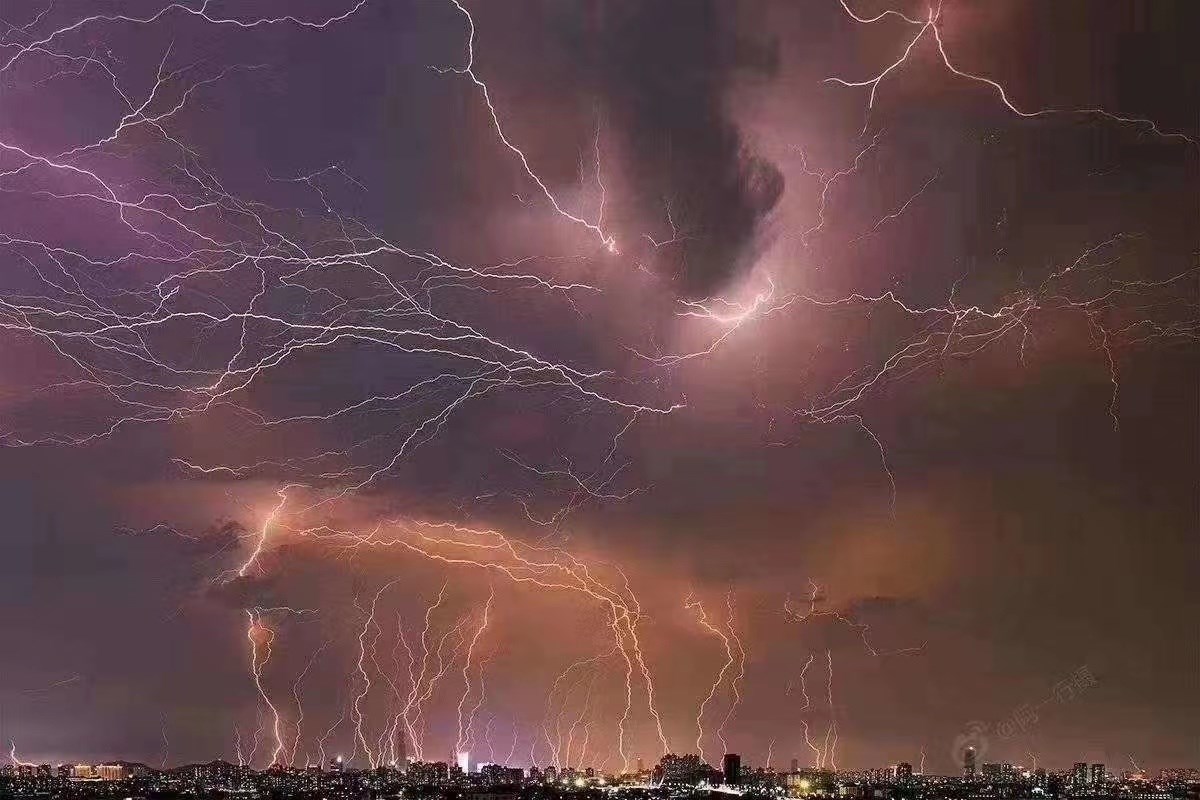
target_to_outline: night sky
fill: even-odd
[[[307,761],[340,753],[363,765],[389,759],[404,729],[408,755],[620,767],[673,752],[740,752],[745,762],[866,768],[905,760],[947,774],[970,731],[984,760],[1059,767],[1083,759],[1114,768],[1200,766],[1198,426],[1200,6],[1187,0],[949,0],[936,10],[918,2],[502,2],[402,1],[6,2],[0,14],[0,675],[0,737],[18,760]],[[1063,701],[1054,687],[1081,674],[1092,678]],[[1014,732],[1006,721],[1031,706],[1037,718]]]

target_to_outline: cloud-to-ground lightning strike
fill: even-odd
[[[809,579],[809,608],[802,612],[795,609],[789,598],[784,602],[784,616],[797,624],[803,624],[815,619],[827,618],[857,634],[866,652],[873,657],[917,654],[923,650],[923,645],[884,651],[877,650],[869,640],[869,625],[855,621],[849,616],[833,608],[819,608],[827,599],[818,583]],[[814,752],[814,767],[837,769],[837,747],[839,734],[833,688],[834,679],[832,650],[826,647],[824,654],[826,673],[826,697],[828,720],[825,732],[818,746],[810,737],[810,729],[806,718],[802,718],[803,733],[806,746]],[[817,657],[811,653],[799,673],[798,682],[804,704],[801,710],[809,710],[812,706],[805,675]]]
[[[737,655],[737,672],[730,678],[730,690],[732,697],[725,714],[717,728],[715,734],[724,752],[731,752],[724,733],[742,700],[741,685],[745,677],[746,663],[747,654],[741,638],[738,634],[734,625],[735,612],[732,588],[726,592],[726,626],[729,638],[732,642]]]
[[[592,686],[600,665],[618,653],[619,645],[615,645],[606,652],[582,658],[568,665],[552,682],[545,702],[545,709],[541,725],[541,735],[550,753],[550,762],[559,768],[565,765],[560,727],[561,718],[567,711],[567,703],[573,688],[579,684],[569,683],[578,670],[584,674],[580,681],[589,681],[588,686]],[[618,735],[623,734],[623,725],[628,716],[632,700],[632,664],[626,657],[626,669],[625,676],[626,684],[625,707]],[[554,709],[556,700],[560,703],[557,714]],[[590,669],[593,678],[588,679],[586,673]],[[622,749],[619,740],[618,749]],[[554,736],[550,736],[553,728]],[[554,722],[552,727],[551,722],[552,717]]]
[[[694,609],[700,624],[721,642],[726,656],[708,693],[701,702],[697,710],[696,719],[697,736],[696,741],[696,749],[701,758],[705,757],[703,744],[705,733],[703,725],[703,718],[706,707],[712,701],[719,689],[724,684],[727,673],[734,665],[736,658],[730,635],[723,631],[709,620],[703,606],[699,600],[690,596],[684,600],[684,607],[690,610]],[[726,745],[722,740],[722,749]]]
[[[286,763],[293,764],[298,763],[297,758],[303,733],[304,713],[303,703],[301,697],[301,686],[306,676],[323,652],[330,645],[330,640],[326,640],[316,649],[311,657],[297,676],[292,687],[292,697],[296,712],[294,723],[294,734],[291,747],[288,752]],[[311,758],[306,757],[305,762],[311,762]]]
[[[11,764],[19,766],[32,766],[32,762],[27,762],[20,759],[17,753],[15,740],[10,740],[10,746],[8,754],[9,760]]]
[[[282,720],[280,712],[268,693],[263,682],[263,671],[271,656],[275,633],[262,622],[261,615],[253,610],[246,610],[248,624],[246,636],[250,644],[250,668],[254,684],[263,703],[270,712],[273,748],[268,759],[269,764],[279,763],[286,750]],[[252,753],[247,760],[253,761]]]
[[[377,667],[376,652],[378,641],[383,629],[375,622],[379,601],[386,591],[401,579],[396,578],[380,587],[374,595],[369,606],[363,613],[363,621],[358,637],[358,657],[355,665],[360,682],[361,689],[355,694],[351,703],[351,716],[355,733],[354,743],[356,748],[361,747],[373,769],[380,764],[380,754],[373,750],[365,732],[365,712],[362,706],[363,702],[371,692],[372,686],[371,675],[367,665],[369,651],[371,660]],[[367,644],[373,628],[375,634]]]
[[[162,721],[161,729],[162,751],[162,756],[160,762],[160,768],[166,768],[170,760],[170,744],[167,732],[167,720],[164,714]]]
[[[475,655],[480,639],[487,630],[492,607],[495,597],[494,587],[491,587],[486,601],[481,612],[478,625],[469,642],[462,667],[463,685],[463,692],[457,705],[457,737],[455,745],[455,752],[469,751],[472,740],[472,729],[475,716],[484,700],[484,692],[483,663],[477,661]],[[476,703],[468,712],[466,705],[473,689],[471,670],[474,665],[478,673]]]
[[[824,767],[823,751],[811,741],[810,729],[807,717],[800,717],[805,745],[814,753],[813,767],[820,768]],[[806,675],[815,658],[811,653],[798,674],[798,683],[804,703],[799,711],[808,711],[811,707],[811,700],[807,690]]]

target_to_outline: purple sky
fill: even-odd
[[[460,744],[484,758],[621,767],[628,758],[729,747],[751,764],[800,762],[854,768],[925,759],[928,771],[953,772],[956,739],[987,725],[984,759],[1059,766],[1081,759],[1122,767],[1196,765],[1197,376],[1197,79],[1192,2],[954,1],[935,14],[919,2],[407,2],[123,3],[16,1],[0,19],[0,500],[7,511],[0,571],[0,732],[22,759],[187,761],[241,755],[257,764],[353,752],[359,764],[388,759],[405,730],[409,754],[441,759]],[[1058,703],[1053,688],[1084,667],[1096,683]],[[1001,723],[1031,704],[1038,721],[1007,737]]]

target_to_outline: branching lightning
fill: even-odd
[[[356,601],[354,623],[336,630],[294,672],[286,667],[284,615],[315,616],[298,601],[241,602],[255,717],[237,716],[233,739],[238,764],[290,765],[328,757],[333,741],[372,767],[445,752],[431,716],[450,705],[454,750],[475,748],[478,714],[489,714],[482,738],[494,760],[495,654],[506,634],[494,607],[496,582],[547,603],[581,603],[595,623],[587,649],[549,684],[541,720],[512,718],[510,764],[524,739],[558,768],[605,756],[629,771],[634,753],[669,752],[676,710],[662,708],[651,618],[637,572],[626,573],[599,535],[593,550],[566,549],[573,531],[595,507],[643,501],[654,489],[628,451],[635,422],[670,421],[690,408],[680,392],[739,336],[750,346],[798,318],[815,326],[835,314],[868,326],[876,316],[902,320],[906,331],[865,357],[851,350],[797,400],[779,401],[777,417],[797,425],[844,425],[861,437],[887,481],[893,519],[904,475],[870,403],[890,386],[1006,344],[1023,365],[1039,334],[1060,319],[1082,320],[1110,381],[1107,407],[1114,429],[1120,424],[1122,354],[1142,343],[1196,343],[1200,329],[1191,288],[1200,270],[1194,261],[1162,277],[1121,272],[1138,257],[1139,233],[1112,228],[991,302],[962,302],[958,284],[923,303],[901,289],[801,290],[796,264],[770,262],[701,299],[668,297],[660,324],[700,332],[685,345],[660,346],[655,332],[587,331],[586,344],[565,357],[553,337],[519,329],[505,317],[516,307],[565,308],[586,322],[590,303],[619,304],[652,285],[654,274],[628,251],[695,243],[707,234],[688,222],[686,203],[663,202],[669,229],[624,219],[620,150],[605,109],[597,108],[595,134],[579,147],[584,200],[551,181],[536,148],[513,135],[512,114],[481,75],[476,20],[461,0],[449,0],[458,42],[465,22],[465,50],[421,75],[480,104],[493,148],[519,167],[518,201],[583,240],[590,255],[497,256],[473,263],[399,240],[344,212],[334,186],[365,192],[370,181],[337,163],[268,176],[270,186],[298,193],[295,208],[278,208],[239,190],[189,137],[189,117],[241,80],[261,80],[272,65],[181,62],[177,44],[162,47],[144,76],[89,44],[118,29],[150,34],[185,25],[239,36],[297,27],[313,37],[356,22],[370,3],[358,0],[323,16],[221,16],[208,4],[167,3],[153,13],[65,16],[52,6],[0,37],[0,79],[58,102],[57,83],[81,84],[109,103],[102,124],[70,125],[58,146],[0,130],[0,196],[45,215],[33,228],[0,214],[0,337],[39,367],[5,389],[52,408],[51,414],[8,414],[0,439],[5,448],[90,447],[152,427],[190,429],[169,463],[182,481],[244,487],[255,494],[245,525],[212,582],[217,589],[250,591],[285,567],[287,544],[341,557],[334,568],[394,569]],[[521,489],[486,485],[459,506],[460,516],[371,505],[477,409],[502,400],[524,405],[557,455],[521,453],[519,445],[483,448],[522,480]],[[868,78],[824,77],[825,84],[865,91],[864,136],[882,91],[922,53],[1020,119],[1076,115],[1154,135],[1154,147],[1188,150],[1198,142],[1149,120],[1096,108],[1027,108],[1013,88],[963,66],[971,60],[947,47],[944,5],[864,15],[848,0],[837,0],[851,26],[895,24],[904,34]],[[809,249],[866,251],[921,216],[944,188],[944,173],[922,170],[914,184],[836,243],[843,192],[885,156],[884,133],[879,130],[824,169],[801,152],[801,181],[812,194],[812,219],[783,232]],[[724,620],[710,618],[696,593],[684,598],[696,641],[715,637],[725,655],[694,717],[698,754],[714,739],[728,753],[727,729],[742,701],[750,631],[728,591]],[[839,734],[832,648],[811,652],[797,674],[804,741],[817,768],[836,768]],[[344,644],[351,660],[330,726],[306,733],[304,691],[317,661]],[[853,633],[871,657],[917,653],[922,647],[877,651],[866,624],[824,602],[813,582],[806,611],[785,603],[786,621],[800,626],[822,619]],[[396,610],[409,562],[438,571],[441,590],[420,612]],[[291,404],[293,389],[311,377],[340,385]],[[454,603],[479,602],[460,587],[488,579],[488,600],[465,615]],[[603,432],[577,455],[562,424]],[[61,234],[59,218],[86,219],[96,241]],[[809,695],[809,670],[823,661],[825,687]],[[370,377],[339,370],[354,359],[370,359]],[[477,525],[483,497],[506,507]],[[163,765],[171,754],[165,715],[161,727]],[[809,713],[827,721],[823,732],[810,732]],[[729,696],[715,729],[710,715]]]

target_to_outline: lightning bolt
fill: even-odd
[[[490,614],[495,596],[494,587],[491,587],[480,617],[480,621],[470,641],[462,669],[464,689],[457,706],[458,731],[455,748],[456,752],[468,751],[470,743],[470,732],[474,717],[484,699],[482,664],[478,669],[478,703],[473,708],[468,716],[464,719],[464,710],[473,688],[470,672],[472,666],[475,662],[475,652],[479,641],[488,627]]]
[[[835,77],[825,78],[826,82],[853,88],[869,87],[867,112],[873,109],[879,87],[888,76],[905,64],[916,46],[928,36],[932,37],[942,65],[954,75],[991,88],[1007,110],[1022,118],[1033,118],[1052,115],[1074,115],[1097,116],[1113,122],[1145,128],[1158,137],[1181,140],[1195,146],[1198,142],[1183,134],[1162,131],[1155,122],[1149,119],[1124,116],[1099,108],[1046,108],[1026,111],[1014,104],[1004,86],[990,78],[963,70],[956,66],[947,51],[939,25],[941,18],[943,5],[940,1],[929,6],[924,19],[913,18],[896,11],[886,11],[869,18],[856,14],[846,0],[837,0],[846,14],[857,23],[870,25],[892,16],[917,29],[916,34],[909,40],[900,57],[872,78],[856,81]],[[869,123],[869,118],[864,125],[864,133]]]
[[[738,672],[730,680],[730,690],[733,696],[725,715],[716,731],[716,735],[721,745],[723,752],[731,752],[724,736],[724,730],[734,715],[741,700],[741,694],[740,687],[745,675],[746,651],[740,638],[733,625],[735,615],[732,589],[726,593],[727,627],[729,638],[733,643],[737,651]]]
[[[10,740],[10,744],[9,759],[12,764],[18,766],[33,766],[32,762],[27,762],[20,759],[17,754],[15,742],[14,740]]]
[[[296,708],[296,716],[294,726],[294,735],[287,759],[287,764],[297,764],[297,755],[301,739],[304,719],[304,710],[300,692],[300,687],[308,673],[319,657],[329,644],[331,640],[326,640],[314,652],[303,669],[298,675],[292,686],[292,695],[294,704]]]
[[[250,644],[250,667],[254,685],[263,703],[269,711],[272,719],[272,733],[274,745],[268,761],[269,765],[280,763],[286,752],[281,714],[269,695],[263,683],[263,671],[272,654],[272,647],[275,637],[274,631],[263,624],[260,614],[253,610],[245,610],[248,624],[246,636]],[[252,753],[247,762],[253,759]]]
[[[604,187],[600,182],[601,193],[599,217],[598,222],[590,222],[564,209],[552,191],[533,169],[527,156],[506,134],[486,83],[474,72],[476,30],[474,20],[465,7],[457,0],[450,0],[468,22],[467,58],[464,66],[456,68],[434,68],[439,73],[453,73],[467,77],[478,90],[490,115],[494,130],[501,143],[519,160],[526,175],[538,188],[548,203],[559,216],[590,231],[609,252],[617,253],[616,240],[600,227],[604,208]],[[596,144],[597,162],[597,180],[599,184],[599,138],[597,134]]]

